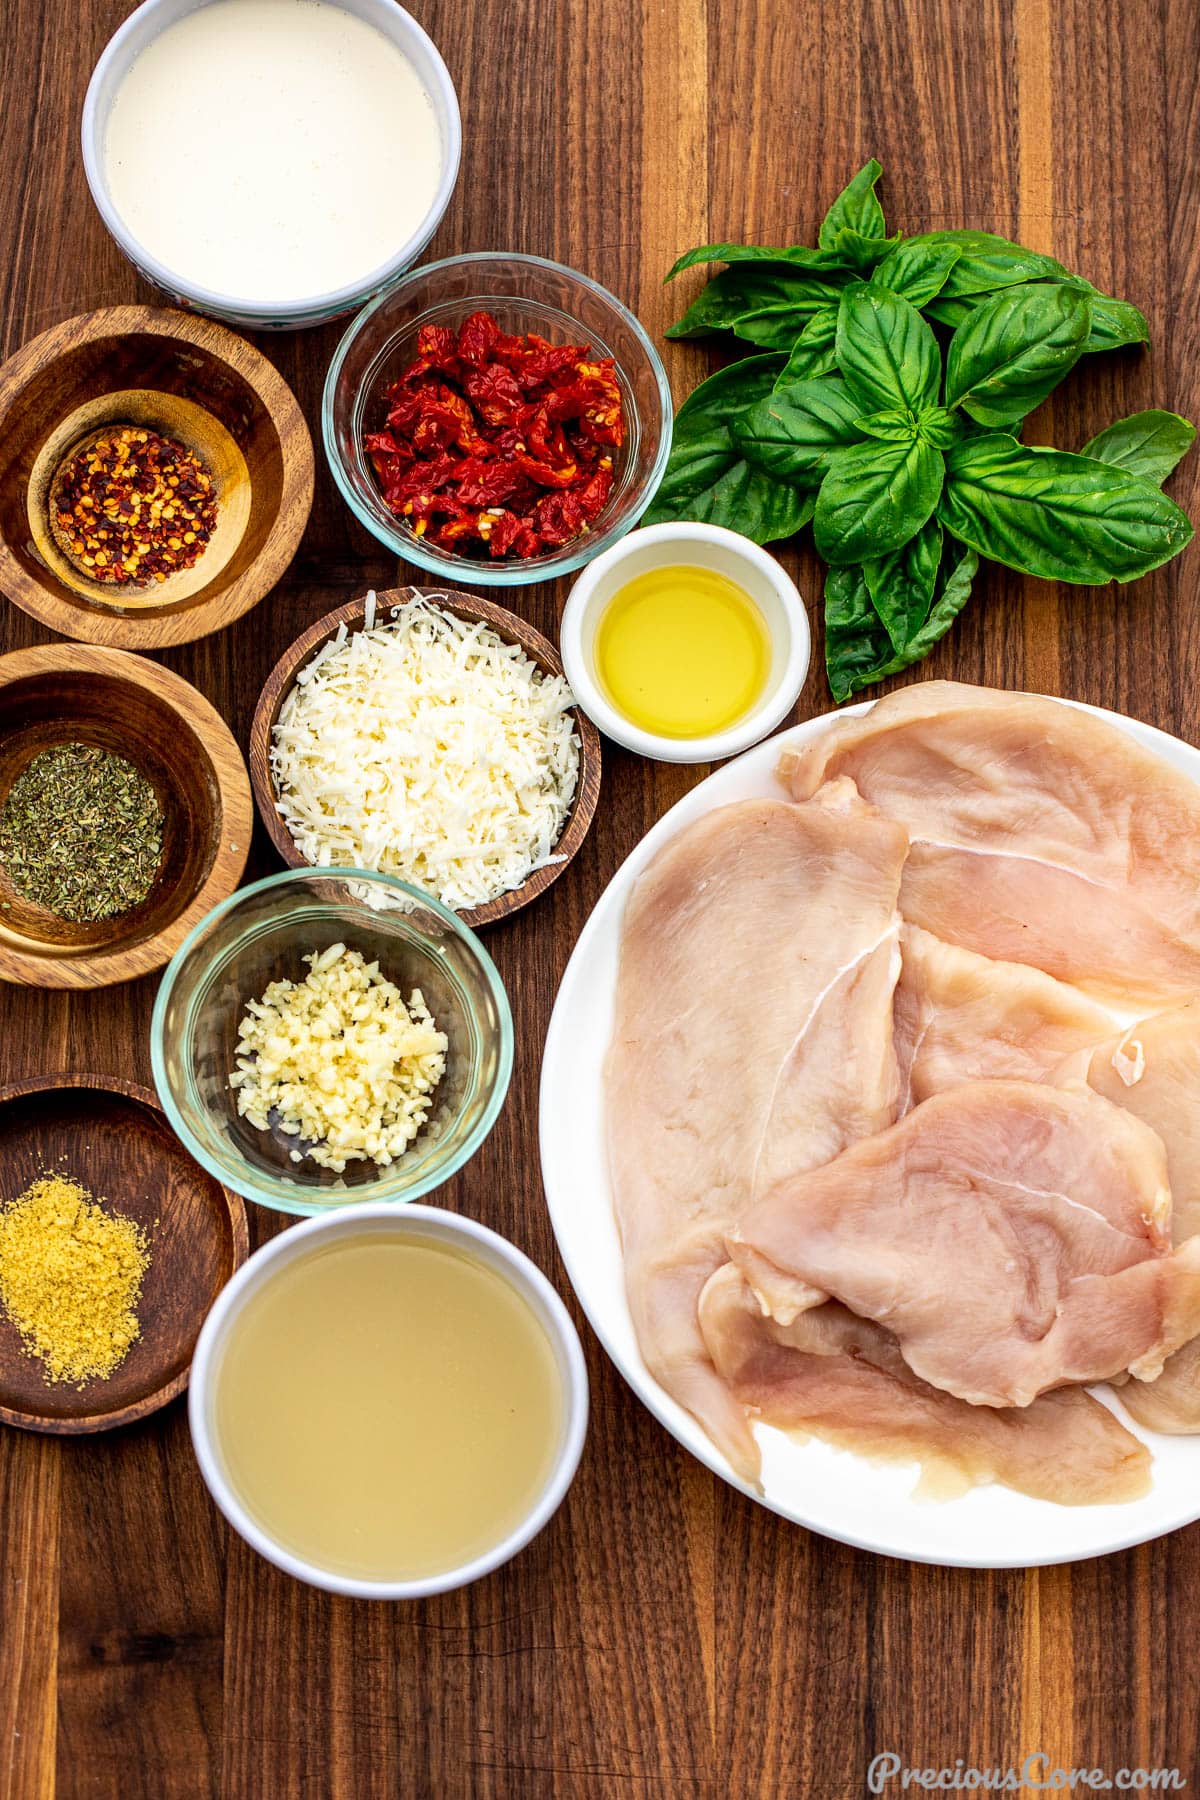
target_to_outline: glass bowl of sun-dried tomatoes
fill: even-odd
[[[639,521],[661,480],[671,441],[672,405],[667,377],[654,347],[634,315],[609,292],[582,274],[540,258],[486,253],[454,258],[408,272],[358,314],[336,351],[324,389],[323,428],[327,457],[342,495],[361,522],[393,551],[454,583],[510,585],[546,580],[581,567]]]

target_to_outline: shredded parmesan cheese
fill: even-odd
[[[403,1153],[427,1119],[434,1091],[444,1071],[447,1038],[434,1024],[419,990],[414,990],[406,1006],[399,990],[358,952],[339,942],[306,957],[310,972],[300,984],[281,979],[271,983],[260,1000],[250,1002],[239,1026],[236,1070],[229,1076],[239,1113],[262,1131],[277,1127],[300,1142],[289,1154],[294,1163],[306,1159],[340,1174],[349,1161],[371,1160],[384,1167]]]
[[[553,853],[575,794],[580,760],[570,690],[561,678],[544,674],[520,647],[480,624],[464,621],[419,599],[394,608],[392,624],[374,625],[374,593],[368,595],[367,628],[351,634],[343,627],[301,671],[274,728],[271,756],[279,812],[305,858],[313,864],[378,870],[401,877],[458,909],[477,906],[520,886],[534,870],[558,860]]]

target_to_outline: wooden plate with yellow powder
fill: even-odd
[[[132,1422],[159,1408],[186,1388],[196,1336],[217,1293],[248,1254],[248,1235],[244,1203],[193,1162],[173,1134],[152,1092],[116,1077],[55,1074],[0,1088],[0,1266],[0,1291],[24,1317],[24,1336],[9,1307],[0,1302],[0,1420],[19,1427],[62,1434],[93,1432]],[[63,1201],[70,1212],[70,1191],[63,1183],[78,1184],[93,1203],[80,1202],[76,1235],[87,1233],[86,1255],[73,1243],[64,1245]],[[106,1376],[80,1372],[105,1363],[114,1365]],[[60,1184],[48,1189],[37,1186],[47,1178]]]

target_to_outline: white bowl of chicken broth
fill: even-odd
[[[462,132],[454,86],[436,47],[415,19],[391,0],[145,0],[111,38],[93,72],[82,115],[82,143],[88,187],[110,233],[142,274],[181,303],[249,329],[292,328],[347,314],[415,261],[435,231],[452,194],[458,168]]]
[[[303,1582],[340,1594],[383,1599],[417,1598],[465,1585],[507,1562],[542,1529],[560,1504],[575,1473],[587,1428],[588,1384],[580,1341],[566,1309],[546,1278],[522,1252],[474,1220],[425,1206],[361,1205],[295,1226],[260,1249],[225,1287],[204,1325],[192,1364],[189,1409],[194,1448],[207,1486],[226,1519],[260,1555]]]

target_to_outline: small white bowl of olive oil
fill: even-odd
[[[195,1452],[208,1489],[229,1523],[262,1556],[301,1581],[336,1593],[379,1600],[418,1598],[468,1584],[508,1561],[543,1528],[567,1493],[587,1432],[588,1385],[582,1349],[570,1316],[545,1276],[515,1246],[469,1218],[428,1206],[376,1203],[313,1218],[273,1238],[246,1262],[221,1293],[201,1332],[190,1373],[189,1416]]]
[[[679,763],[711,762],[738,754],[776,729],[793,709],[807,674],[812,649],[809,622],[799,591],[775,558],[748,538],[722,527],[681,521],[635,530],[588,565],[573,586],[562,619],[561,643],[565,674],[578,703],[604,733],[629,749],[655,760]]]

